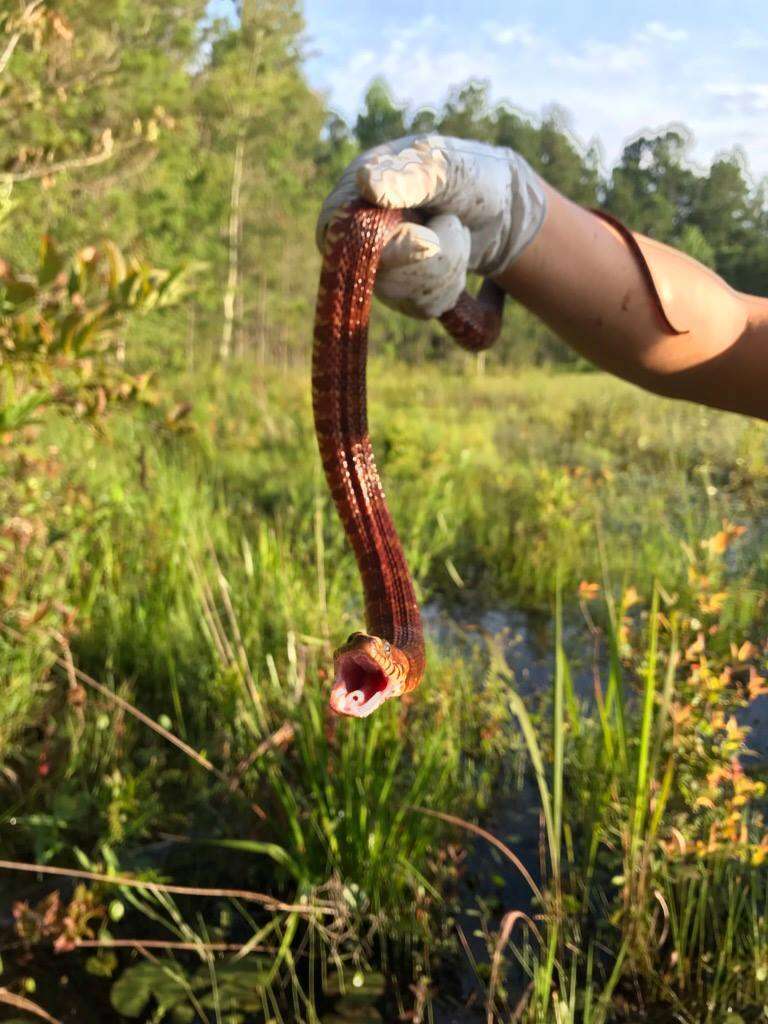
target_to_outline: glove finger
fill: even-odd
[[[436,233],[427,226],[410,222],[403,222],[394,232],[387,242],[382,252],[380,260],[380,270],[387,270],[411,265],[432,257],[440,251],[440,241]]]
[[[422,319],[438,316],[454,307],[465,285],[470,249],[470,235],[468,229],[453,214],[439,214],[426,224],[439,240],[439,251],[433,255],[414,263],[383,270],[377,275],[375,289],[377,296],[388,305],[410,316]]]
[[[356,183],[361,195],[369,201],[377,205],[390,208],[411,208],[429,204],[444,198],[449,177],[448,159],[445,148],[437,136],[407,140],[410,144],[396,152],[384,150],[367,154],[365,159],[356,170]]]
[[[360,198],[361,194],[357,182],[357,175],[360,168],[366,161],[375,159],[384,154],[392,153],[400,143],[396,141],[383,143],[358,156],[347,166],[333,189],[325,199],[319,212],[316,228],[316,241],[318,248],[322,251],[326,231],[337,210]]]

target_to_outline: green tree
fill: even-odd
[[[608,208],[633,228],[675,245],[716,269],[735,287],[761,294],[768,288],[768,216],[765,187],[750,189],[745,157],[737,151],[714,160],[706,177],[698,175],[684,163],[689,141],[688,132],[668,131],[653,138],[642,136],[625,148],[620,164],[613,171],[606,198]]]
[[[427,107],[417,110],[411,119],[409,129],[410,133],[431,133],[437,131],[438,115],[436,110]]]
[[[735,150],[714,161],[702,183],[691,216],[691,222],[699,228],[715,252],[715,265],[720,273],[737,286],[747,287],[746,282],[752,278],[753,263],[761,264],[760,249],[765,236],[766,219],[764,199],[759,190],[750,190],[745,156],[742,152]],[[762,262],[762,282],[756,281],[758,287],[765,287],[766,267]]]
[[[518,152],[533,166],[537,164],[539,153],[539,133],[538,129],[531,120],[502,103],[497,106],[495,112],[495,127],[494,140],[495,144],[512,148]]]
[[[677,247],[706,266],[715,267],[715,250],[699,227],[694,224],[686,224],[682,229],[677,240]]]
[[[383,78],[376,78],[371,83],[364,97],[364,108],[357,117],[355,128],[355,135],[362,150],[366,149],[405,134],[405,110],[395,104],[388,86]]]
[[[451,91],[441,110],[438,125],[440,132],[451,136],[474,139],[487,142],[495,142],[495,131],[492,111],[489,100],[489,82],[471,80],[463,85]]]
[[[537,134],[537,150],[532,163],[548,181],[552,185],[576,202],[586,205],[594,205],[597,199],[598,181],[598,170],[593,151],[582,153],[574,140],[567,113],[561,108],[555,108],[545,117]]]
[[[198,159],[199,171],[193,186],[194,203],[208,221],[199,234],[213,271],[206,299],[207,325],[221,324],[217,348],[220,357],[243,353],[252,345],[262,360],[269,352],[283,357],[307,347],[300,328],[311,321],[317,261],[312,242],[312,228],[326,180],[318,173],[318,162],[334,149],[320,137],[326,117],[321,100],[309,87],[303,75],[300,41],[304,26],[296,5],[279,0],[251,0],[242,7],[240,23],[222,31],[212,47],[210,59],[196,82],[195,112],[203,145]],[[336,124],[336,146],[341,137]]]
[[[15,185],[21,210],[13,222],[16,254],[25,260],[33,261],[40,225],[75,243],[86,241],[106,225],[123,240],[131,242],[154,227],[146,219],[156,215],[156,204],[136,201],[139,184],[152,189],[163,179],[158,158],[183,148],[183,122],[191,101],[189,66],[198,51],[204,0],[176,0],[171,4],[153,0],[144,3],[128,0],[98,6],[83,0],[60,0],[56,3],[31,2],[17,18],[6,18],[3,26],[8,44],[16,40],[0,77],[0,169]],[[174,200],[179,198],[177,189],[171,188]]]

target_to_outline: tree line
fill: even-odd
[[[684,126],[666,128],[655,134],[639,134],[626,144],[618,162],[605,178],[600,172],[600,152],[594,145],[582,150],[574,141],[567,112],[554,106],[538,125],[505,103],[490,104],[488,82],[469,82],[455,89],[438,110],[420,109],[409,115],[407,109],[395,103],[385,80],[379,79],[371,83],[354,127],[354,137],[362,148],[411,132],[434,131],[515,148],[554,186],[575,201],[587,206],[602,206],[636,230],[680,248],[724,275],[736,289],[758,293],[768,291],[768,182],[751,183],[746,156],[737,146],[715,158],[706,173],[697,172],[687,160],[694,136]]]
[[[53,235],[60,249],[74,250],[107,237],[144,260],[168,268],[195,265],[195,286],[177,307],[130,322],[125,358],[162,365],[238,358],[288,362],[305,359],[309,348],[318,262],[312,231],[319,202],[343,167],[361,149],[410,132],[435,131],[514,147],[553,185],[583,205],[605,207],[634,228],[679,247],[722,273],[735,288],[760,293],[768,291],[768,205],[765,182],[752,183],[744,155],[736,148],[717,157],[703,174],[688,163],[691,135],[681,126],[633,138],[608,174],[602,173],[599,150],[575,143],[565,111],[555,106],[537,121],[503,103],[491,103],[488,84],[470,81],[454,89],[437,109],[409,109],[395,102],[385,80],[373,81],[354,124],[347,124],[309,84],[304,71],[304,26],[298,5],[290,0],[242,0],[233,19],[209,20],[204,0],[121,0],[98,6],[88,0],[10,0],[0,15],[0,197],[9,211],[0,225],[0,256],[21,271],[38,263],[41,235]],[[450,349],[438,329],[383,312],[377,315],[376,342],[409,358],[443,358]],[[547,331],[520,310],[512,310],[496,358],[510,360],[566,358]]]

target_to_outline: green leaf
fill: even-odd
[[[143,282],[140,274],[134,272],[126,276],[120,283],[116,290],[116,300],[120,308],[125,308],[133,306],[137,304],[142,287]]]
[[[119,284],[126,278],[127,272],[127,268],[125,259],[121,251],[114,242],[108,240],[103,243],[103,247],[110,265],[109,282],[110,289],[116,289]]]
[[[52,239],[49,235],[43,235],[41,242],[40,262],[38,273],[38,284],[44,287],[52,282],[65,266],[66,260],[57,250]]]
[[[277,863],[286,868],[296,879],[301,880],[302,873],[298,864],[283,847],[273,843],[251,840],[229,839],[207,841],[207,845],[214,845],[256,854],[268,856]]]
[[[171,1019],[174,1024],[193,1024],[195,1017],[195,1012],[193,1007],[188,1004],[175,1006],[171,1012]]]
[[[138,1017],[152,996],[162,1010],[167,1011],[187,1001],[187,988],[177,966],[146,962],[128,968],[115,983],[112,987],[110,998],[113,1006],[117,1011],[128,1017]]]
[[[146,963],[127,968],[113,985],[110,994],[110,1000],[113,1008],[126,1017],[138,1017],[149,1000],[152,992],[152,974],[154,970],[154,965]]]
[[[262,993],[269,981],[269,972],[262,962],[252,963],[236,962],[216,969],[216,992],[210,992],[201,998],[201,1005],[207,1008],[214,1008],[218,1002],[235,1004],[239,1009],[248,1011],[257,1010],[263,1006]],[[197,972],[194,983],[197,990],[204,982],[210,986],[210,975],[207,967],[202,967]]]
[[[30,282],[10,277],[3,280],[3,291],[6,302],[17,309],[28,303],[37,296],[37,288]]]
[[[34,391],[15,403],[0,408],[0,431],[6,432],[15,430],[37,421],[33,414],[51,399],[51,393],[46,391]]]

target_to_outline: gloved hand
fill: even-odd
[[[405,137],[371,149],[352,161],[322,206],[317,225],[317,245],[322,249],[325,230],[336,210],[361,196],[376,205],[392,208],[424,208],[426,224],[404,223],[398,228],[383,250],[374,292],[389,306],[421,319],[439,316],[455,306],[470,270],[488,277],[502,272],[540,231],[547,205],[542,180],[516,151],[467,140],[431,134]]]

